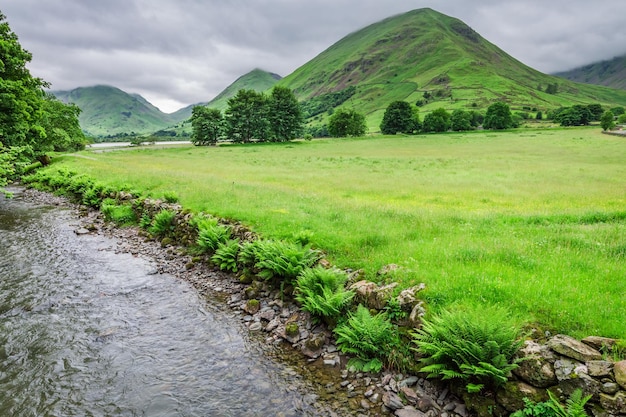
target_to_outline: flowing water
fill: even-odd
[[[247,338],[247,332],[236,318],[198,296],[190,285],[167,275],[157,274],[149,261],[113,252],[114,242],[104,236],[76,235],[71,212],[61,208],[36,205],[23,201],[19,188],[14,199],[8,200],[0,195],[0,416],[239,416],[297,416],[320,415],[314,403],[304,395],[302,379],[287,364],[273,361]]]

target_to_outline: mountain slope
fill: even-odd
[[[240,77],[227,87],[223,91],[210,101],[206,103],[200,103],[194,104],[179,110],[171,115],[181,120],[185,120],[191,117],[191,112],[194,106],[199,105],[204,105],[221,110],[227,109],[227,100],[234,96],[241,89],[255,90],[261,92],[271,89],[281,78],[279,75],[259,69],[255,69],[250,72]]]
[[[611,89],[574,83],[541,73],[523,64],[483,38],[460,20],[442,14],[430,9],[420,9],[389,18],[348,35],[277,83],[293,89],[299,99],[304,101],[353,86],[357,89],[346,104],[368,115],[370,129],[378,126],[387,105],[394,100],[405,100],[411,103],[424,102],[420,112],[425,113],[442,106],[450,111],[457,108],[484,109],[496,100],[505,100],[513,109],[534,108],[541,110],[581,103],[626,104],[626,94]],[[549,94],[544,91],[552,83],[559,83],[558,94]],[[317,118],[323,123],[324,114]]]
[[[139,134],[151,133],[181,121],[177,117],[165,114],[142,97],[138,95],[129,94],[115,87],[100,85],[91,87],[80,87],[70,91],[53,91],[52,93],[60,100],[67,103],[74,103],[82,110],[79,119],[82,128],[88,136],[101,137],[133,132]]]
[[[573,81],[583,83],[607,86],[613,88],[626,90],[626,55],[618,57],[612,59],[594,63],[567,71],[556,73],[554,75]]]

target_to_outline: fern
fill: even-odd
[[[355,366],[360,364],[364,365],[375,359],[381,361],[386,360],[387,355],[395,347],[399,345],[399,339],[396,328],[390,321],[385,313],[380,313],[373,316],[365,306],[359,305],[354,313],[350,315],[347,321],[337,326],[334,331],[337,337],[337,343],[340,350],[345,353],[354,355],[358,360],[352,362]],[[363,370],[366,368],[360,367],[359,369]]]
[[[460,379],[465,381],[467,390],[473,392],[482,389],[485,385],[496,387],[505,383],[510,372],[517,367],[517,362],[511,359],[521,346],[520,330],[504,310],[496,307],[485,308],[461,309],[454,311],[445,311],[429,320],[424,322],[422,328],[413,334],[417,349],[423,357],[421,361],[423,372],[427,372],[429,377],[439,377],[443,379]]]
[[[331,321],[338,317],[353,298],[354,292],[345,290],[346,274],[336,269],[327,269],[320,267],[306,269],[298,276],[296,284],[296,298],[302,305],[302,309],[309,312],[314,316],[326,318]]]
[[[549,389],[548,392],[549,398],[548,405],[555,413],[557,417],[588,417],[584,407],[592,396],[590,395],[583,397],[582,390],[577,388],[566,401],[566,405],[564,406],[560,403],[554,394]]]
[[[292,242],[267,240],[265,241],[258,241],[253,249],[252,254],[255,259],[254,268],[258,271],[257,275],[266,280],[279,279],[285,282],[293,282],[304,269],[312,267],[320,258],[320,253],[308,247]]]
[[[225,243],[229,240],[232,234],[232,230],[230,227],[217,224],[213,224],[206,222],[198,225],[199,229],[197,244],[204,252],[215,252],[218,248],[220,244]]]
[[[155,236],[166,236],[174,230],[174,220],[176,213],[167,209],[163,209],[154,216],[151,226],[148,229],[149,233]]]
[[[220,244],[215,252],[215,254],[211,257],[211,261],[216,265],[223,271],[237,272],[238,268],[237,263],[237,256],[240,249],[239,241],[235,240],[227,240],[229,241]]]

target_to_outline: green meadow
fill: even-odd
[[[430,311],[468,303],[500,304],[510,309],[517,316],[544,329],[580,337],[595,335],[624,338],[626,332],[626,139],[601,134],[598,127],[569,129],[523,129],[507,132],[477,132],[437,135],[375,137],[305,141],[282,144],[224,145],[216,147],[183,146],[159,149],[149,147],[106,151],[87,150],[81,154],[57,157],[50,168],[65,166],[114,186],[140,190],[156,198],[175,191],[183,207],[241,221],[266,238],[289,238],[300,233],[310,233],[312,245],[325,251],[327,259],[341,268],[363,269],[368,279],[399,282],[401,288],[425,282],[424,298]],[[390,275],[378,277],[376,271],[391,263],[401,267]]]

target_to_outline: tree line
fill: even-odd
[[[32,60],[32,55],[21,46],[17,36],[11,29],[4,14],[0,13],[0,187],[7,185],[9,181],[17,177],[35,161],[45,164],[49,162],[49,153],[71,151],[83,149],[87,141],[77,119],[81,109],[72,104],[64,104],[45,91],[49,84],[43,80],[32,76],[26,66]]]

